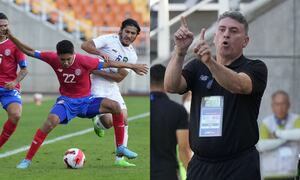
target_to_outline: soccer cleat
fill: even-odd
[[[120,157],[124,156],[128,158],[129,159],[133,159],[137,157],[138,155],[138,154],[130,150],[126,147],[123,145],[119,146],[118,146],[116,151],[116,155]]]
[[[94,131],[97,136],[102,137],[105,135],[105,131],[103,129],[97,128],[95,125],[94,127]]]
[[[120,159],[122,160],[116,160],[114,163],[115,166],[122,167],[134,167],[137,165],[128,162],[124,159]]]
[[[100,121],[100,120],[98,116],[94,116],[96,117],[92,118],[93,123],[94,127],[94,131],[97,136],[102,137],[105,135],[105,132],[103,128],[102,129],[100,123],[99,125]]]
[[[25,159],[21,161],[16,167],[16,168],[21,169],[26,169],[30,166],[32,161],[30,160]]]

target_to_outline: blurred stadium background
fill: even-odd
[[[40,50],[55,50],[56,43],[63,39],[71,40],[75,46],[75,52],[84,53],[80,48],[82,41],[96,37],[103,34],[114,33],[118,32],[122,21],[129,17],[136,19],[142,28],[142,31],[134,43],[134,46],[138,54],[138,63],[144,63],[149,64],[149,53],[150,49],[149,32],[150,17],[149,16],[149,5],[147,1],[141,0],[0,0],[0,10],[7,15],[9,19],[11,31],[24,42],[34,48]],[[22,89],[23,93],[58,93],[58,82],[54,73],[50,67],[45,63],[34,60],[29,60],[29,73],[22,83]],[[132,72],[120,85],[121,92],[125,94],[146,94],[149,90],[149,75],[143,76],[139,76]]]
[[[228,10],[239,10],[244,14],[249,23],[249,30],[250,42],[244,52],[245,55],[253,59],[260,59],[264,61],[268,67],[268,82],[266,90],[263,97],[259,117],[259,121],[271,113],[271,96],[274,91],[281,89],[289,93],[291,100],[291,112],[300,113],[300,73],[299,69],[300,65],[300,1],[296,0],[171,0],[167,1],[157,0],[150,0],[150,7],[151,20],[150,31],[150,40],[151,48],[150,57],[151,65],[159,63],[167,65],[174,46],[173,35],[180,25],[180,16],[186,16],[189,28],[194,34],[194,39],[199,39],[199,35],[202,28],[207,28],[205,38],[212,44],[213,37],[216,27],[216,21],[219,15]],[[185,64],[195,57],[191,51],[195,44],[193,43],[185,60]],[[170,97],[181,104],[181,96],[170,94]]]

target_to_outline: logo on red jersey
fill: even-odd
[[[62,72],[63,70],[64,69],[59,69],[61,68],[57,69],[58,72]]]
[[[11,50],[9,49],[5,49],[4,53],[7,57],[8,56],[11,54]]]
[[[75,71],[75,75],[78,76],[81,74],[81,69],[76,69]]]

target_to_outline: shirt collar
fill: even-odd
[[[236,68],[240,66],[244,63],[246,58],[242,55],[241,56],[232,62],[231,64],[225,66],[227,67],[231,69],[232,69]]]

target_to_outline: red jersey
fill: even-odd
[[[25,56],[16,46],[11,40],[8,39],[0,43],[0,87],[4,87],[6,83],[6,82],[10,82],[15,80],[17,78],[18,66],[18,65],[23,68],[27,66],[27,62],[25,58]],[[17,84],[15,88],[18,90],[20,89],[20,84]]]
[[[102,64],[100,64],[99,59],[79,54],[75,54],[74,62],[71,66],[67,68],[63,68],[61,63],[56,52],[41,52],[35,51],[35,57],[38,58],[47,63],[52,67],[56,74],[60,84],[59,90],[61,95],[73,98],[78,98],[88,96],[91,94],[91,86],[90,75],[91,71],[101,68]]]

